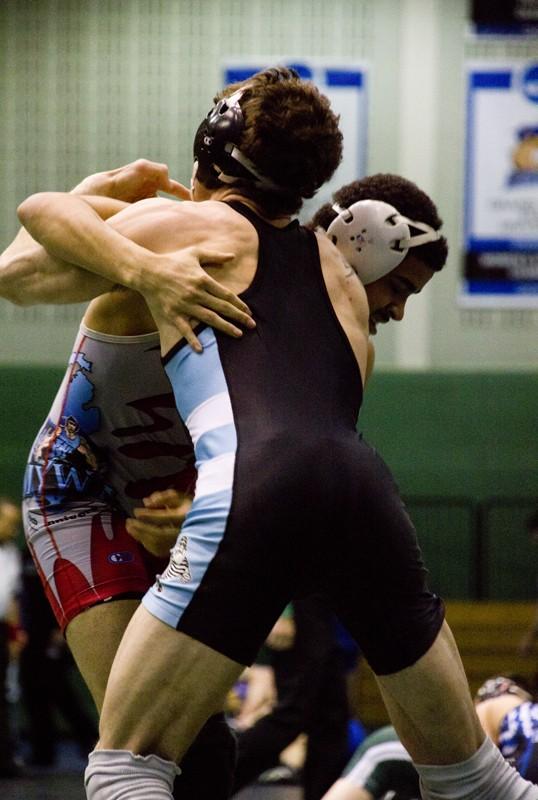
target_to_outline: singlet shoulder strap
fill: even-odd
[[[233,200],[235,201],[224,201],[227,205],[250,221],[257,231],[258,233],[262,232],[283,232],[298,228],[300,222],[296,219],[292,220],[289,224],[283,227],[276,227],[262,218],[250,208],[241,202]]]

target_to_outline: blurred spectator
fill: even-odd
[[[270,649],[276,687],[277,700],[270,713],[255,720],[264,705],[270,707],[274,691],[267,668],[257,668],[241,713],[236,721],[238,727],[252,725],[239,733],[237,765],[234,792],[253,782],[265,771],[279,764],[281,753],[303,733],[307,736],[305,761],[300,777],[305,800],[318,800],[341,772],[349,756],[348,733],[350,714],[347,695],[348,654],[342,644],[337,622],[321,595],[311,595],[293,601],[293,618],[287,615],[280,619],[267,640]],[[249,696],[252,690],[256,695],[255,699]]]
[[[534,644],[538,636],[538,604],[537,602],[535,616],[531,625],[520,642],[519,649],[520,654],[524,656],[529,655],[533,649]],[[527,521],[527,529],[532,542],[538,545],[538,510],[531,515]],[[537,586],[537,595],[538,593],[538,584]],[[537,584],[538,582],[538,574],[537,576]]]
[[[19,638],[18,631],[19,617],[18,606],[16,598],[20,580],[21,566],[20,552],[16,542],[20,521],[20,512],[18,506],[8,498],[0,497],[0,778],[18,777],[19,769],[14,760],[14,746],[10,721],[6,689],[7,672],[11,654],[16,650]]]
[[[89,710],[90,698],[83,690],[82,683],[77,687],[75,680],[77,674],[73,659],[52,612],[30,554],[26,552],[23,557],[22,589],[20,598],[21,624],[26,634],[26,642],[20,657],[19,678],[27,722],[25,732],[30,748],[26,761],[31,765],[42,767],[53,766],[56,760],[58,743],[61,731],[58,722],[58,711],[68,727],[71,737],[77,744],[84,759],[93,748],[98,737],[96,717]]]
[[[485,731],[496,745],[506,760],[513,765],[522,776],[535,783],[538,779],[538,705],[530,687],[522,676],[509,675],[491,677],[480,687],[474,699],[478,716]],[[393,726],[386,726],[371,734],[359,747],[341,776],[325,795],[323,800],[389,800],[420,800],[419,778],[408,754],[399,740]]]
[[[357,749],[341,776],[329,790],[322,800],[390,800],[420,800],[419,778],[409,755],[400,742],[393,726],[385,726],[370,734]]]

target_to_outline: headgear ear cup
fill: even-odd
[[[233,184],[240,180],[246,180],[263,188],[278,191],[279,187],[269,178],[261,174],[252,161],[240,151],[236,144],[240,140],[244,125],[244,119],[239,100],[246,89],[239,89],[228,97],[222,98],[209,112],[199,127],[194,140],[194,157],[200,167],[199,176],[203,182],[211,175],[221,183]]]
[[[406,256],[409,248],[440,239],[440,233],[425,223],[413,221],[401,215],[394,206],[379,200],[360,200],[345,209],[334,203],[333,208],[338,215],[328,228],[327,233],[357,274],[364,285],[374,282],[390,272],[401,263]],[[420,235],[411,236],[409,225],[424,232]]]
[[[222,98],[209,112],[206,119],[206,132],[207,136],[215,140],[217,145],[221,147],[227,142],[232,141],[237,141],[244,127],[244,121],[242,112],[239,101],[243,93],[243,90],[238,90],[228,97]]]

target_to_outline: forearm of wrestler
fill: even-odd
[[[17,305],[51,304],[84,302],[110,290],[113,284],[101,276],[89,272],[76,265],[55,257],[49,253],[22,227],[14,239],[0,256],[0,296]],[[109,198],[94,198],[94,207],[104,220],[122,210],[128,204]]]
[[[248,307],[235,295],[212,278],[200,268],[200,260],[219,264],[230,258],[231,254],[220,254],[192,247],[190,217],[180,219],[177,203],[164,200],[146,200],[134,204],[106,224],[85,199],[60,193],[43,193],[30,197],[18,209],[20,219],[33,236],[53,255],[141,293],[149,303],[160,329],[163,348],[168,337],[175,343],[180,332],[195,349],[201,349],[192,332],[188,317],[192,317],[234,336],[240,336],[243,332],[222,316],[249,326],[252,322]],[[197,230],[199,243],[207,234]],[[172,253],[183,248],[181,256],[173,258]]]
[[[14,303],[21,305],[80,302],[88,300],[108,290],[112,284],[105,279],[50,255],[22,228],[0,258],[0,295]],[[110,199],[100,201],[99,206],[94,206],[102,218],[106,219],[122,210],[125,206],[144,198],[154,196],[161,191],[186,200],[191,196],[186,188],[169,176],[167,165],[145,159],[138,160],[114,169],[91,174],[71,190],[70,194],[97,196]]]

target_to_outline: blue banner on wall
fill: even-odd
[[[516,61],[506,65],[493,62],[472,63],[467,66],[467,94],[465,216],[465,268],[461,299],[463,304],[470,306],[538,307],[538,63]]]
[[[277,64],[295,68],[302,78],[313,81],[329,99],[335,112],[340,115],[340,126],[344,139],[344,156],[341,164],[330,182],[321,188],[314,198],[305,202],[301,211],[300,218],[304,221],[308,220],[322,204],[329,201],[333,192],[341,186],[364,176],[366,172],[368,121],[368,98],[367,94],[368,80],[367,67],[363,64],[334,65],[311,59],[288,59],[262,60],[257,61],[229,60],[224,65],[224,84],[244,81],[260,70]]]

